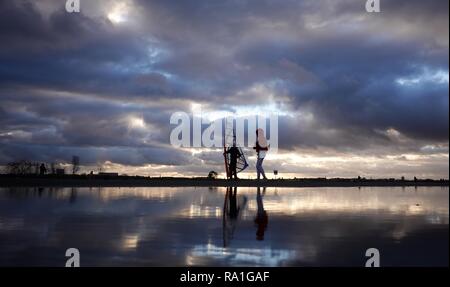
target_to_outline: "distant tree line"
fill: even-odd
[[[65,170],[60,164],[54,163],[49,164],[45,163],[34,162],[26,160],[21,160],[17,161],[11,162],[6,165],[4,169],[4,173],[14,175],[22,175],[45,174],[64,174]],[[77,174],[80,169],[80,160],[78,156],[73,156],[72,159],[71,174]]]
[[[24,160],[20,160],[22,161],[11,162],[6,165],[5,169],[5,173],[10,174],[22,175],[33,174],[39,174],[39,168],[40,164],[38,163],[28,161]]]

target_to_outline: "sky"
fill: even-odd
[[[224,173],[222,150],[211,148],[176,148],[169,143],[170,133],[175,126],[170,124],[170,116],[177,111],[192,112],[192,107],[201,105],[203,110],[213,113],[229,112],[238,115],[244,111],[255,114],[271,111],[279,114],[278,152],[267,155],[264,164],[267,174],[277,169],[280,177],[392,177],[449,178],[449,2],[445,0],[381,0],[381,13],[366,13],[364,0],[253,0],[194,0],[174,1],[114,0],[81,1],[81,13],[66,13],[64,0],[1,0],[0,8],[0,165],[23,159],[37,162],[56,163],[67,167],[73,155],[80,156],[81,172],[102,170],[132,175],[165,176],[204,176],[211,170]],[[251,166],[241,176],[255,177],[255,155],[252,149],[244,149]]]

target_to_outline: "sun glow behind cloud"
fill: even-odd
[[[107,17],[112,23],[116,24],[120,24],[129,21],[130,17],[131,8],[131,4],[128,2],[120,2],[112,6],[111,10],[107,12]]]
[[[144,120],[140,117],[131,117],[128,119],[128,123],[130,128],[134,128],[141,129],[146,128],[146,124]]]

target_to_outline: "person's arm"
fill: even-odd
[[[259,152],[261,148],[257,140],[256,142],[256,146],[253,148],[257,151],[256,152],[260,153]]]
[[[268,147],[261,147],[257,141],[257,149],[258,153],[260,150],[267,151],[268,151]]]

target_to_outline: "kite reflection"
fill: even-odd
[[[236,226],[239,219],[241,215],[241,211],[245,208],[247,202],[247,198],[244,194],[238,197],[237,192],[237,187],[227,187],[224,203],[223,212],[223,246],[227,247],[233,237]]]

